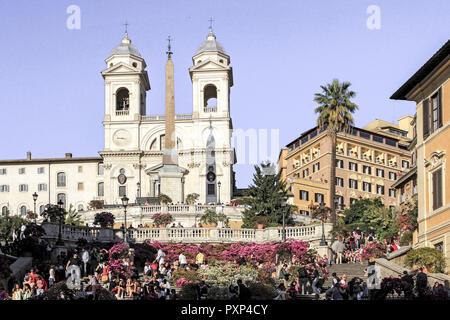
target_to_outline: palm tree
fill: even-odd
[[[315,108],[315,113],[319,114],[317,121],[318,130],[326,129],[331,141],[331,159],[330,182],[329,205],[331,209],[333,223],[337,225],[335,202],[335,198],[336,160],[336,155],[337,133],[341,131],[348,131],[354,123],[352,115],[359,107],[349,99],[356,97],[356,92],[349,90],[351,83],[347,82],[340,83],[338,79],[333,79],[332,83],[325,86],[321,86],[322,92],[315,94],[314,101],[320,105]]]

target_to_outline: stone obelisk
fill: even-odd
[[[186,170],[178,166],[178,152],[176,144],[175,123],[174,85],[174,72],[173,63],[171,59],[172,51],[171,53],[170,36],[167,54],[168,58],[166,65],[166,100],[165,137],[165,146],[163,152],[163,161],[162,166],[159,170],[160,188],[160,192],[170,197],[174,203],[183,203],[183,184],[182,179],[186,171]]]
[[[163,164],[170,165],[178,165],[177,157],[178,159],[178,153],[176,149],[175,120],[175,114],[174,91],[174,70],[173,63],[171,59],[172,52],[171,51],[170,41],[170,37],[168,37],[169,43],[167,54],[168,54],[168,59],[166,65],[166,84],[165,91],[166,89],[165,108],[165,145],[163,159]]]

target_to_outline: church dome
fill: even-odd
[[[128,34],[125,34],[125,36],[122,40],[121,44],[113,49],[111,52],[111,55],[135,55],[133,56],[141,57],[140,53],[139,52],[135,46],[131,44],[131,39],[128,38]]]
[[[210,27],[210,31],[205,42],[202,43],[197,51],[196,55],[201,53],[204,52],[219,52],[225,54],[227,54],[226,53],[223,47],[220,43],[216,41],[216,37],[212,31]]]

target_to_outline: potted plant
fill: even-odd
[[[89,206],[95,210],[102,209],[104,208],[104,201],[102,200],[91,200],[89,204]]]
[[[167,225],[174,221],[174,219],[172,215],[168,213],[167,214],[163,214],[157,213],[152,216],[152,218],[155,224],[159,227],[165,228]]]
[[[94,218],[94,225],[100,225],[101,228],[111,228],[114,224],[115,219],[114,215],[110,212],[99,212],[98,214],[97,212]]]
[[[167,203],[171,203],[172,201],[172,199],[168,196],[164,194],[160,193],[158,196],[158,201],[159,199],[160,204],[166,205]]]
[[[191,193],[186,196],[186,203],[190,204],[194,204],[197,200],[199,198],[199,194],[195,193]]]
[[[218,216],[216,212],[214,209],[207,209],[201,217],[200,220],[203,223],[207,223],[212,227],[217,227],[218,217]]]

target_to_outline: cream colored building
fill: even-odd
[[[146,63],[126,33],[120,45],[113,49],[106,61],[106,68],[102,72],[105,84],[104,150],[100,152],[100,158],[31,159],[31,153],[27,159],[0,161],[0,208],[9,208],[12,215],[33,209],[32,193],[39,193],[37,204],[38,208],[47,203],[56,203],[59,196],[68,206],[72,203],[76,208],[86,210],[91,200],[103,200],[105,204],[120,204],[125,193],[132,203],[138,198],[157,197],[161,188],[158,176],[154,174],[154,169],[162,163],[165,135],[165,115],[146,115],[151,106],[146,106],[146,95],[151,87]],[[187,172],[182,180],[183,198],[189,193],[199,193],[199,203],[226,202],[231,200],[235,183],[233,165],[237,161],[231,144],[232,124],[230,113],[230,89],[233,84],[233,75],[229,57],[210,28],[206,41],[202,43],[192,59],[193,64],[189,69],[193,93],[193,108],[191,114],[175,115],[175,130],[178,153],[178,165]],[[64,188],[57,185],[58,173],[61,178],[63,172],[66,180]],[[38,167],[43,167],[43,173],[37,173]]]

